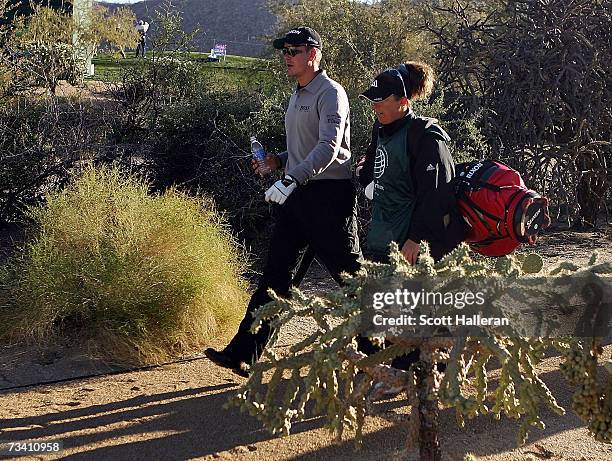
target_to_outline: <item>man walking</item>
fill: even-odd
[[[263,324],[256,335],[249,332],[253,320],[252,313],[271,300],[267,292],[270,288],[281,296],[288,296],[293,272],[306,248],[310,247],[338,283],[342,272],[354,273],[359,269],[361,257],[357,232],[356,209],[356,192],[351,180],[349,103],[345,90],[320,68],[322,42],[319,34],[308,26],[289,30],[285,36],[275,40],[273,45],[282,52],[289,76],[297,80],[297,86],[291,97],[285,117],[286,140],[287,150],[277,155],[267,155],[265,168],[254,167],[257,174],[263,175],[279,168],[284,168],[285,176],[266,191],[265,200],[278,205],[277,217],[270,243],[265,268],[236,335],[221,352],[208,347],[204,354],[217,364],[246,377],[248,365],[258,360],[272,333],[269,323]]]
[[[145,57],[147,33],[149,28],[149,23],[142,20],[140,20],[137,25],[136,28],[139,34],[139,40],[138,45],[136,51],[136,57],[140,55],[143,59]]]

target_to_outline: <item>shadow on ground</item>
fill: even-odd
[[[252,444],[273,438],[256,419],[240,413],[234,406],[225,410],[224,405],[237,389],[235,384],[226,383],[217,385],[150,395],[142,395],[115,402],[21,418],[0,419],[0,429],[7,430],[13,440],[32,440],[46,438],[63,441],[68,452],[62,459],[94,460],[117,459],[143,460],[162,459],[183,460],[200,457],[241,447],[257,450]],[[452,447],[453,455],[460,459],[468,452],[483,455],[511,450],[516,447],[513,437],[494,437],[495,433],[518,433],[518,422],[502,418],[501,422],[489,417],[480,417],[477,422],[467,420],[465,429],[459,429],[456,424],[453,410],[443,410],[440,417],[443,446]],[[388,459],[390,455],[403,447],[408,432],[402,425],[371,432],[365,435],[362,452],[355,453],[353,439],[298,455],[292,459],[303,461],[319,459],[323,460]],[[573,413],[562,418],[545,409],[542,414],[547,424],[547,430],[533,429],[530,434],[531,442],[559,432],[582,426],[580,421]],[[292,433],[297,434],[323,427],[322,418],[314,418],[293,426]],[[556,395],[561,405],[569,409],[570,390],[564,386]],[[389,410],[403,406],[407,403],[401,399],[378,404]],[[548,384],[562,379],[558,370],[545,374],[544,379]]]

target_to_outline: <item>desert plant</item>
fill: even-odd
[[[34,11],[32,15],[19,17],[15,21],[1,55],[3,64],[10,70],[10,83],[5,90],[8,95],[27,92],[42,86],[47,89],[53,95],[60,80],[65,80],[74,85],[82,82],[85,66],[83,58],[76,53],[73,44],[73,36],[77,31],[77,26],[69,13],[38,5],[33,5]]]
[[[567,221],[595,227],[599,215],[610,195],[611,134],[609,69],[610,41],[610,7],[606,1],[538,0],[502,0],[493,2],[464,2],[446,1],[421,4],[432,13],[426,17],[426,25],[435,40],[439,75],[448,89],[448,96],[458,102],[463,114],[482,112],[484,132],[496,156],[519,169],[531,186],[548,195],[559,215],[563,209],[568,210]]]
[[[7,102],[0,107],[0,199],[0,223],[19,219],[24,206],[36,203],[47,193],[56,190],[67,182],[71,168],[82,161],[94,158],[107,150],[101,146],[106,144],[111,130],[107,111],[100,110],[87,101],[60,99],[44,99],[26,98]]]
[[[125,7],[121,7],[116,9],[113,13],[104,12],[106,18],[102,23],[103,30],[102,37],[111,48],[116,48],[120,52],[122,57],[126,58],[125,50],[129,48],[135,48],[139,39],[139,35],[134,26],[136,17],[133,11]]]
[[[44,206],[31,209],[29,215],[34,223],[27,243],[8,265],[9,276],[4,279],[4,292],[10,293],[1,317],[12,327],[3,334],[16,341],[45,341],[60,337],[81,339],[89,342],[97,352],[112,361],[128,363],[156,362],[202,345],[238,320],[242,314],[235,307],[244,304],[246,293],[241,274],[245,262],[244,257],[209,200],[192,198],[172,189],[160,195],[150,196],[147,183],[130,177],[116,168],[89,168],[63,192],[49,195]]]
[[[604,357],[601,340],[593,330],[585,329],[583,338],[520,336],[515,325],[500,330],[491,323],[475,332],[450,321],[451,337],[433,324],[394,323],[374,333],[390,342],[388,346],[369,356],[357,350],[353,337],[368,331],[368,318],[373,319],[381,306],[374,305],[372,293],[395,296],[395,288],[407,286],[413,295],[425,293],[449,294],[453,291],[483,292],[486,305],[474,308],[438,301],[429,305],[438,320],[447,315],[483,313],[499,319],[499,313],[520,323],[530,308],[518,307],[525,299],[551,296],[567,310],[570,298],[576,294],[576,285],[567,284],[573,277],[585,279],[583,297],[605,317],[610,311],[597,294],[604,285],[590,284],[598,275],[610,274],[612,267],[609,263],[597,264],[595,255],[583,269],[567,261],[544,274],[551,280],[558,276],[561,283],[553,282],[554,294],[541,289],[543,279],[524,277],[542,270],[542,260],[536,255],[518,255],[498,259],[495,263],[471,260],[467,245],[462,245],[436,264],[430,256],[427,245],[421,244],[421,257],[416,266],[409,265],[394,245],[389,264],[367,263],[356,276],[347,276],[344,288],[322,296],[308,296],[295,289],[291,300],[278,297],[255,313],[252,331],[257,331],[263,319],[271,320],[275,341],[281,326],[299,317],[314,318],[319,328],[281,355],[268,348],[263,360],[253,365],[253,374],[231,402],[260,419],[274,434],[288,434],[293,422],[304,420],[310,413],[326,417],[327,425],[340,439],[347,429],[355,430],[359,440],[366,413],[377,413],[388,421],[409,423],[408,448],[419,448],[421,461],[439,461],[442,456],[439,438],[439,404],[456,409],[457,422],[462,426],[464,417],[491,414],[498,418],[502,415],[522,420],[517,440],[524,444],[530,426],[545,427],[539,415],[543,405],[560,414],[565,413],[538,374],[537,366],[549,346],[557,348],[566,358],[562,370],[570,382],[577,385],[573,406],[577,413],[589,426],[590,433],[603,443],[612,441],[612,371],[603,381],[595,369]],[[409,416],[391,411],[377,412],[372,403],[391,387],[406,391],[411,409]],[[426,301],[415,301],[386,315],[390,321],[412,316],[419,319],[428,309]],[[394,358],[415,350],[420,349],[418,360],[405,371],[385,365]],[[500,376],[494,389],[489,388],[486,365],[492,360],[500,365]],[[538,321],[549,326],[563,321],[554,315],[545,320],[540,309],[536,314]],[[584,313],[588,323],[592,322],[593,313],[588,306]],[[505,290],[504,283],[516,284],[520,291]],[[283,378],[287,378],[284,391],[278,391]],[[437,363],[446,363],[443,375]],[[566,286],[566,292],[557,292],[558,286]],[[508,296],[515,301],[508,304]]]
[[[233,92],[208,90],[192,99],[167,108],[160,118],[157,130],[151,136],[152,144],[150,156],[156,186],[161,188],[176,184],[194,191],[201,190],[212,196],[219,207],[227,216],[234,230],[249,246],[256,245],[270,221],[270,208],[263,199],[263,195],[271,180],[264,180],[253,174],[250,163],[249,137],[256,134],[268,151],[277,153],[285,149],[283,123],[283,105],[285,93],[266,96],[247,90]]]
[[[104,7],[97,5],[78,21],[67,11],[34,4],[32,14],[17,17],[11,27],[3,27],[3,45],[0,62],[3,66],[8,67],[11,85],[3,85],[5,93],[12,94],[31,90],[44,85],[53,95],[59,80],[64,80],[73,85],[81,83],[85,72],[85,61],[94,55],[103,41],[124,53],[125,47],[135,46],[138,40],[138,34],[133,25],[135,15],[122,7],[112,14]]]
[[[62,43],[50,43],[32,42],[24,45],[15,60],[12,61],[11,86],[7,92],[12,93],[17,93],[21,91],[28,91],[37,87],[45,87],[51,95],[55,95],[60,80],[64,80],[74,86],[83,82],[84,60],[74,53],[73,45]]]
[[[84,45],[91,58],[96,54],[99,47],[105,43],[109,48],[118,50],[125,59],[125,48],[135,48],[139,39],[139,34],[134,26],[136,19],[134,12],[124,7],[118,8],[111,12],[104,6],[97,4],[90,11],[82,23],[78,24],[76,31],[80,40]]]
[[[124,69],[120,80],[112,90],[117,100],[123,105],[126,115],[122,137],[128,137],[148,135],[156,131],[159,118],[167,106],[196,95],[205,88],[206,81],[198,71],[196,64],[190,61],[188,54],[195,31],[190,34],[183,31],[181,13],[175,10],[170,2],[165,2],[155,13],[156,33],[151,45],[148,58]]]

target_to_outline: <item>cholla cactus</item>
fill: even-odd
[[[410,266],[395,247],[392,251],[389,265],[367,262],[357,275],[347,277],[345,286],[323,297],[308,296],[295,289],[291,300],[274,296],[274,301],[256,311],[253,332],[265,318],[272,321],[275,341],[280,327],[296,317],[313,318],[319,328],[305,339],[292,346],[283,358],[269,349],[261,361],[253,366],[253,375],[231,401],[258,418],[275,434],[289,434],[293,422],[304,420],[306,403],[314,402],[313,414],[326,416],[327,426],[341,439],[346,429],[355,430],[356,440],[360,440],[365,414],[375,414],[372,402],[392,386],[406,392],[412,409],[410,417],[392,412],[378,413],[386,419],[410,425],[408,447],[419,446],[422,460],[436,460],[442,458],[438,435],[438,404],[455,408],[458,422],[461,426],[465,417],[492,414],[499,419],[501,415],[522,420],[518,436],[520,444],[525,442],[529,426],[545,427],[538,414],[543,404],[559,414],[565,413],[537,373],[536,367],[543,358],[545,349],[552,345],[561,350],[576,350],[577,341],[569,343],[550,339],[499,336],[493,331],[485,337],[386,337],[392,344],[369,357],[358,351],[354,339],[359,332],[362,289],[372,281],[390,279],[441,278],[448,280],[467,280],[484,275],[501,279],[516,279],[541,270],[543,261],[536,254],[499,258],[494,266],[484,260],[476,261],[471,258],[467,245],[462,245],[435,265],[426,245],[422,245],[418,265]],[[589,395],[590,413],[582,415],[600,440],[610,441],[610,383],[606,391],[594,384],[595,374],[590,374],[579,383],[597,395]],[[420,349],[420,359],[406,371],[392,368],[385,363],[415,349]],[[488,388],[486,366],[490,359],[496,359],[501,369],[497,386],[492,393]],[[563,263],[551,272],[554,276],[580,273],[579,267]],[[584,271],[612,273],[609,264],[595,265],[594,257]],[[435,363],[446,362],[446,372],[440,374]],[[266,387],[263,375],[273,372]],[[575,399],[575,408],[583,408]],[[467,383],[475,392],[469,393]],[[568,361],[568,368],[575,366]]]

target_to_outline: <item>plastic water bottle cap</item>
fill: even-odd
[[[256,136],[251,136],[250,139],[251,143],[252,142],[256,140]]]

